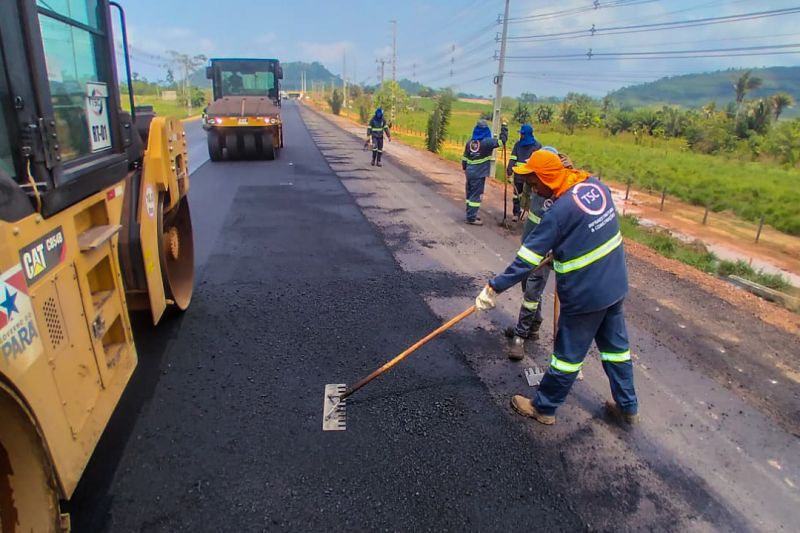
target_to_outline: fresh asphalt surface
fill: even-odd
[[[499,407],[454,341],[461,333],[445,334],[351,399],[346,432],[321,432],[322,396],[325,383],[351,383],[440,323],[426,304],[422,294],[465,297],[476,291],[474,279],[406,272],[396,262],[378,230],[367,219],[314,144],[293,104],[283,108],[287,144],[278,162],[205,163],[193,173],[190,194],[198,262],[197,288],[190,309],[152,332],[145,330],[138,338],[140,366],[71,503],[74,531],[413,531],[436,530],[464,531],[583,530],[587,525],[574,510],[577,503],[564,496],[568,481],[559,467],[559,449],[531,439],[527,423]],[[198,139],[198,125],[190,125],[190,139]]]

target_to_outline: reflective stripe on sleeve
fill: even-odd
[[[626,362],[631,360],[631,354],[630,350],[625,350],[627,351],[614,353],[615,352],[601,352],[601,360],[606,362],[610,362],[617,363]]]
[[[541,218],[531,211],[529,211],[528,214],[528,219],[533,223],[538,224],[541,222]]]
[[[577,258],[563,262],[554,261],[554,268],[557,272],[562,274],[567,273],[584,268],[608,255],[622,244],[622,237],[619,231],[616,235],[597,248]]]
[[[509,159],[513,161],[517,161],[518,157],[517,156],[512,154],[509,158]]]
[[[573,373],[577,372],[581,369],[583,362],[577,363],[571,363],[558,359],[554,353],[551,357],[550,365],[553,369],[568,373]]]
[[[488,156],[483,158],[475,160],[470,160],[465,157],[461,160],[465,160],[467,164],[475,165],[484,163],[489,161],[493,158],[490,156]]]
[[[526,309],[531,311],[535,311],[538,309],[539,303],[538,301],[531,301],[524,299],[523,300],[522,306]]]
[[[541,262],[543,260],[543,256],[536,253],[529,249],[523,245],[519,250],[517,254],[518,257],[527,263],[533,266],[538,266]]]

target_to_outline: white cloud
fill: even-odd
[[[316,61],[335,64],[341,63],[343,55],[352,51],[355,47],[354,43],[349,41],[327,42],[326,43],[318,42],[303,42],[299,43],[301,52],[307,61]]]

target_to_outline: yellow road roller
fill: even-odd
[[[277,158],[283,145],[283,131],[280,113],[280,81],[283,77],[282,67],[278,59],[213,58],[206,70],[206,76],[212,81],[213,101],[205,109],[203,126],[207,133],[209,158],[212,161],[247,159],[264,159],[271,160]]]
[[[192,225],[187,198],[189,186],[186,137],[181,122],[136,111],[132,94],[128,94],[131,113],[123,111],[117,78],[111,8],[118,8],[126,51],[124,14],[118,4],[105,0],[78,0],[50,2],[31,0],[3,0],[0,7],[0,305],[0,532],[42,532],[70,530],[69,516],[61,511],[61,502],[69,500],[138,362],[129,312],[139,309],[156,325],[168,309],[185,310],[192,298],[194,270]],[[127,86],[132,88],[129,62],[126,55]]]

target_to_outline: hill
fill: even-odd
[[[786,92],[800,102],[800,67],[768,67],[770,68],[733,69],[708,73],[682,75],[663,78],[656,81],[623,88],[612,92],[610,96],[620,104],[636,106],[669,104],[687,107],[700,107],[711,101],[715,101],[719,106],[736,99],[732,85],[734,80],[747,70],[752,70],[752,74],[762,79],[763,83],[761,88],[748,94],[749,99],[758,98],[780,92]],[[785,116],[800,116],[800,104],[785,112]]]

